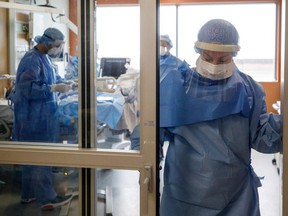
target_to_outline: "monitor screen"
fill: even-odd
[[[101,58],[100,69],[100,76],[102,77],[107,76],[111,76],[117,79],[120,75],[126,73],[127,69],[126,64],[130,64],[130,58],[108,58],[104,57],[106,58]]]

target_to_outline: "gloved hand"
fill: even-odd
[[[64,83],[70,86],[73,91],[78,89],[78,81],[69,80],[65,80]]]
[[[60,84],[52,84],[51,87],[51,92],[57,92],[64,93],[70,90],[71,88],[71,86],[63,83],[58,83]]]
[[[72,84],[70,84],[70,85],[72,89],[73,90],[77,90],[78,88],[78,82],[72,82]]]

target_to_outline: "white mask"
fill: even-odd
[[[207,78],[214,80],[221,80],[227,78],[231,76],[236,66],[235,65],[233,61],[233,60],[229,63],[227,64],[223,64],[215,65],[206,61],[202,60],[202,59],[199,55],[199,57],[196,62],[196,69],[198,73]]]
[[[160,56],[163,56],[167,54],[168,52],[167,48],[164,46],[160,46]]]
[[[50,49],[47,54],[52,58],[56,58],[59,57],[62,51],[62,48],[60,47],[54,47]]]

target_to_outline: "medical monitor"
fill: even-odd
[[[104,57],[106,58],[101,58],[100,69],[100,76],[102,77],[107,76],[111,76],[117,79],[121,74],[125,74],[127,70],[126,64],[130,64],[130,58],[110,58]]]

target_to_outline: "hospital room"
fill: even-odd
[[[7,216],[219,216],[288,216],[288,178],[287,162],[288,108],[285,102],[288,98],[288,55],[287,44],[288,6],[285,0],[208,0],[14,0],[0,0],[0,90],[0,216]]]

